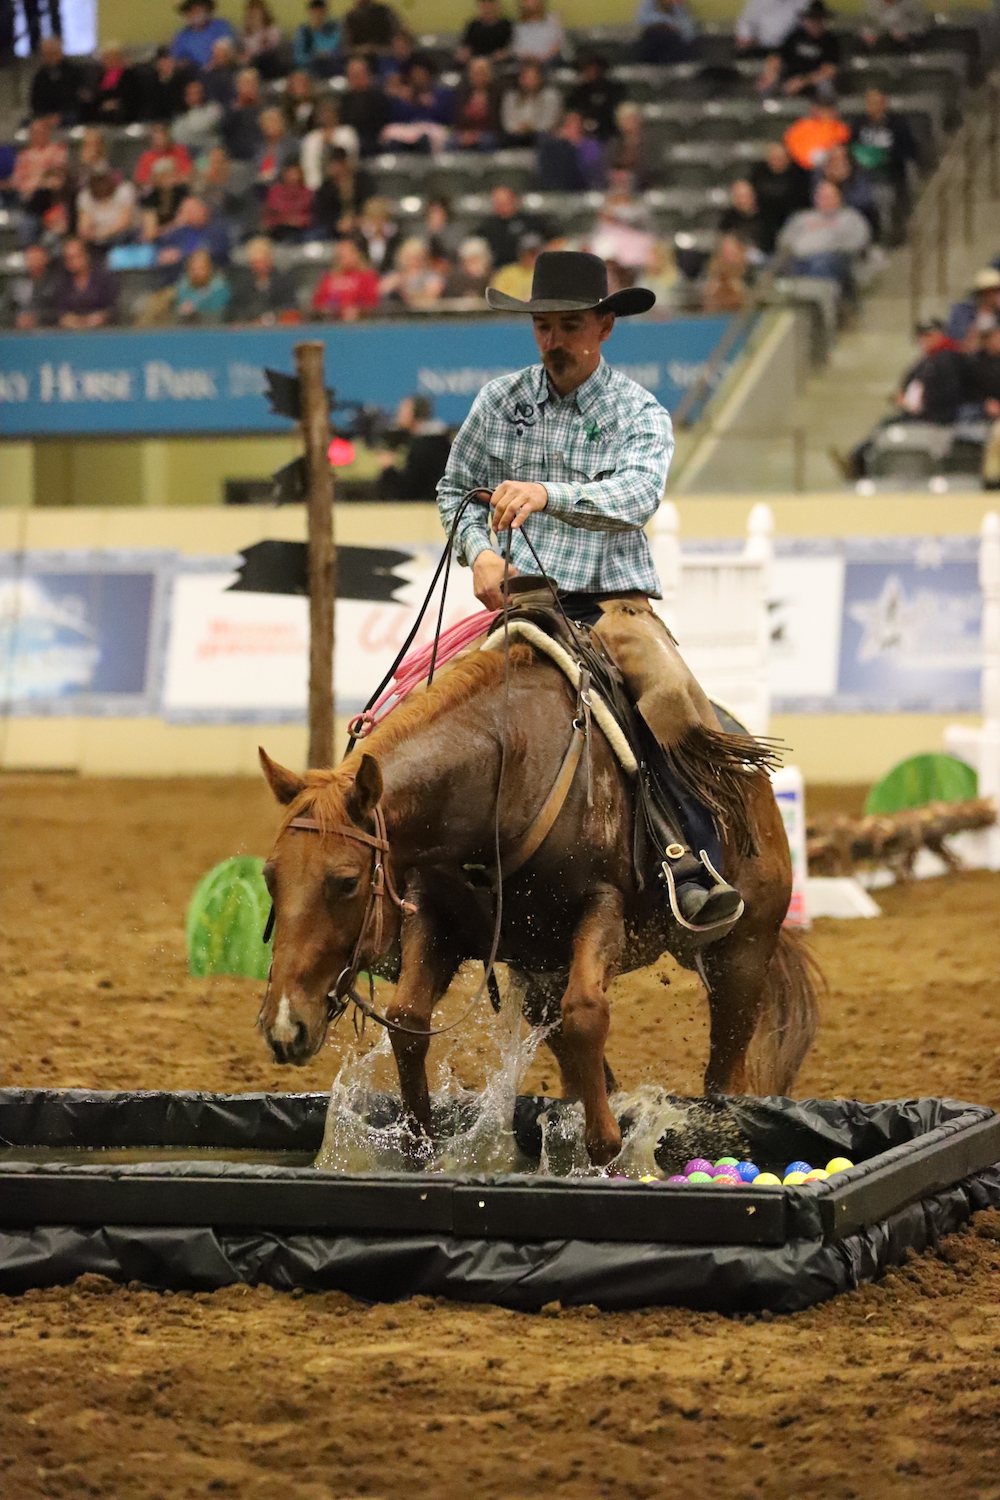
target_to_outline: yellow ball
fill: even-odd
[[[839,1156],[831,1159],[826,1166],[826,1172],[831,1175],[851,1169],[854,1165],[850,1160],[843,1156]]]
[[[826,1170],[820,1169],[814,1169],[805,1176],[805,1182],[821,1181],[826,1180],[830,1174]]]
[[[781,1181],[774,1173],[764,1172],[759,1174],[753,1181],[752,1187],[777,1185],[781,1185]]]
[[[790,1172],[782,1179],[782,1185],[802,1185],[806,1180],[806,1174],[801,1172]]]
[[[657,1182],[661,1180],[659,1177],[652,1175],[644,1175],[638,1180],[642,1183]]]

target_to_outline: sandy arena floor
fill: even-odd
[[[159,1295],[86,1278],[70,1288],[0,1300],[0,1498],[93,1496],[119,1500],[175,1500],[220,1494],[255,1500],[343,1500],[429,1496],[436,1500],[682,1496],[686,1500],[825,1500],[830,1497],[1000,1500],[1000,1212],[879,1284],[797,1317],[742,1322],[672,1310],[606,1315],[591,1307],[536,1317],[426,1300],[369,1309],[339,1294],[296,1296],[237,1287],[212,1295]],[[229,853],[266,851],[274,818],[263,787],[237,782],[107,782],[5,777],[0,784],[0,1085],[297,1090],[328,1086],[349,1030],[304,1071],[275,1069],[254,1029],[260,986],[241,980],[188,978],[183,955],[183,909],[199,875]],[[882,894],[882,921],[817,925],[813,945],[830,981],[819,1040],[800,1077],[798,1093],[874,1098],[938,1093],[1000,1106],[1000,877],[972,874]],[[652,969],[617,985],[610,1058],[623,1087],[650,1080],[697,1092],[706,1045],[706,1019],[697,984],[668,964],[666,993]],[[475,1027],[451,1054],[452,1069],[468,1083],[479,1081],[491,1049]],[[815,792],[811,803],[850,808],[853,794]],[[527,1086],[552,1079],[541,1056]]]

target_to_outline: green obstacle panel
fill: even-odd
[[[977,776],[975,771],[963,761],[947,754],[928,753],[911,757],[901,762],[872,788],[865,802],[865,813],[881,815],[891,814],[905,809],[923,806],[932,801],[958,802],[977,797]]]
[[[271,955],[271,945],[261,942],[270,907],[270,898],[262,877],[263,858],[251,856],[240,856],[225,860],[210,871],[199,883],[192,897],[186,920],[186,939],[190,974],[200,976],[215,973],[233,974],[262,980],[267,978]]]

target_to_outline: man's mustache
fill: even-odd
[[[557,370],[564,368],[573,362],[573,357],[568,351],[561,349],[554,349],[543,356],[543,362],[546,366],[550,366]]]

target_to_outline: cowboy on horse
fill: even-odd
[[[489,610],[501,608],[505,563],[496,537],[510,529],[509,574],[537,574],[537,564],[521,530],[529,517],[534,553],[560,591],[563,610],[599,637],[669,763],[705,757],[720,729],[719,718],[648,601],[661,593],[644,528],[661,502],[674,445],[670,416],[650,392],[606,363],[601,349],[612,333],[616,317],[646,312],[655,302],[652,290],[625,288],[609,296],[605,262],[591,253],[543,252],[537,259],[529,302],[489,289],[486,298],[494,310],[530,314],[541,363],[491,381],[480,392],[458,434],[437,493],[441,518],[450,532],[464,496],[476,488],[489,493],[493,522],[480,507],[466,507],[454,533],[457,559],[472,569],[476,596]],[[743,910],[739,893],[718,874],[705,848],[720,848],[708,808],[680,784],[674,789],[677,814],[659,853],[661,872],[686,926],[713,940],[729,930]]]

